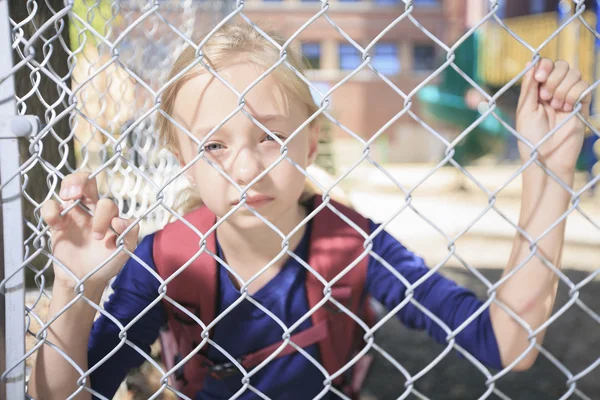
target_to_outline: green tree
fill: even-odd
[[[97,45],[101,40],[98,35],[89,30],[78,18],[84,21],[95,31],[100,35],[105,37],[109,34],[111,26],[120,22],[122,18],[118,12],[118,2],[111,0],[75,0],[73,6],[70,16],[69,32],[71,47],[73,50],[79,48],[83,43]]]

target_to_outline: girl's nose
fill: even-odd
[[[240,150],[234,162],[232,173],[232,178],[241,186],[245,186],[251,182],[264,170],[258,153],[246,148]]]

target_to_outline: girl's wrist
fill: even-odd
[[[554,178],[558,178],[563,183],[572,189],[574,184],[575,176],[575,169],[556,169],[546,166],[546,169],[552,173],[552,176],[537,164],[532,164],[526,168],[523,172],[522,185],[524,190],[533,188],[540,188],[549,186],[547,185],[556,186],[563,186]]]
[[[79,291],[79,290],[76,291],[78,283],[73,280],[64,280],[55,278],[53,285],[53,293],[60,293],[64,295],[75,297]],[[100,298],[106,287],[106,284],[102,285],[91,282],[86,282],[82,284],[85,297],[92,299],[93,298]]]
[[[576,169],[575,166],[554,166],[541,160],[543,166],[545,167],[543,168],[539,165],[535,163],[531,163],[523,172],[524,175],[540,175],[542,174],[550,178],[550,174],[545,171],[550,171],[551,174],[557,177],[566,183],[571,182],[574,178]],[[529,159],[525,159],[521,158],[522,165],[529,161]]]

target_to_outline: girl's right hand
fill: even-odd
[[[99,200],[96,182],[95,178],[88,179],[90,173],[80,172],[66,176],[61,185],[60,197],[67,202],[63,205],[54,200],[48,200],[42,205],[41,213],[43,218],[50,228],[53,256],[68,268],[77,278],[81,279],[114,254],[117,249],[116,241],[117,235],[110,230],[109,225],[120,235],[134,221],[118,218],[119,211],[117,206],[112,200],[105,198]],[[116,275],[128,259],[129,255],[121,250],[118,254],[83,283],[87,287],[105,287],[112,277]],[[75,287],[77,283],[70,274],[54,262],[55,286],[59,284],[68,287]],[[139,230],[139,223],[123,238],[125,247],[132,253],[136,247]],[[94,213],[93,217],[78,205],[73,208],[64,216],[60,215],[62,211],[70,206],[77,198]]]

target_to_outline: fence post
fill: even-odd
[[[25,353],[24,298],[24,271],[21,267],[23,260],[23,227],[21,195],[20,186],[18,138],[10,127],[16,112],[14,81],[11,71],[13,67],[10,28],[8,9],[8,0],[0,0],[0,53],[3,57],[0,61],[0,181],[1,203],[0,222],[2,251],[0,251],[0,287],[3,293],[0,297],[0,317],[0,371],[2,378],[0,389],[0,398],[11,399],[23,399],[25,391],[25,362],[18,364]]]

